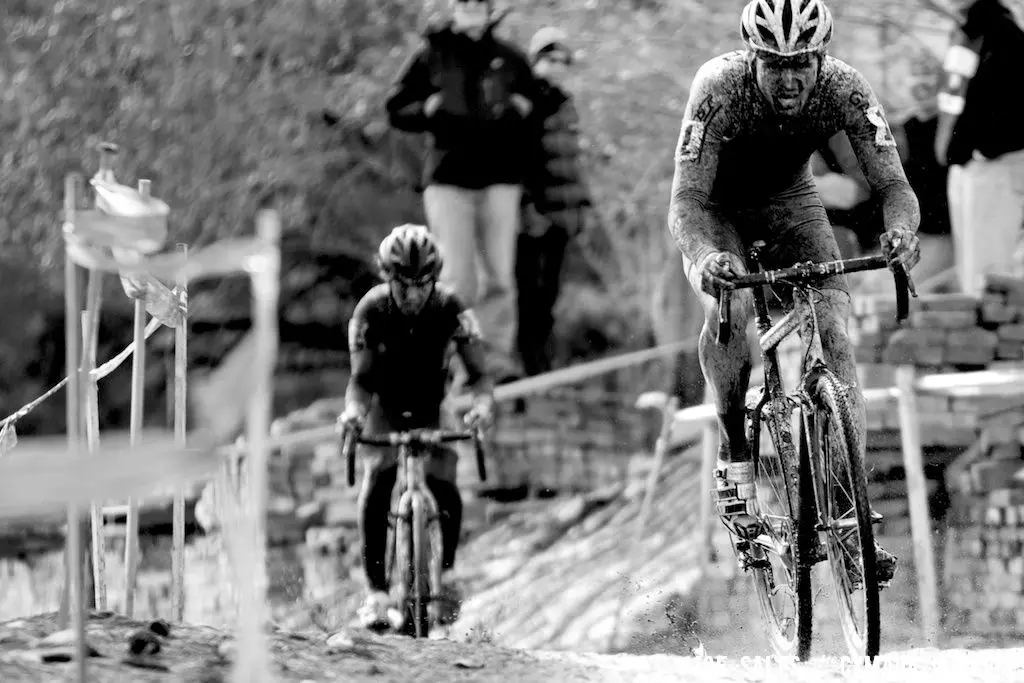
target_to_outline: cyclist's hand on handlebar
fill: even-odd
[[[907,274],[919,261],[921,256],[919,239],[914,231],[901,228],[893,228],[886,231],[881,237],[882,252],[891,268],[898,264],[902,265]]]
[[[471,428],[484,428],[490,425],[493,418],[493,408],[494,404],[493,397],[489,396],[480,396],[475,398],[472,408],[467,412],[464,418],[465,424]]]
[[[701,288],[705,292],[716,297],[723,288],[730,291],[733,287],[731,280],[738,275],[732,268],[732,255],[726,252],[712,252],[705,257],[699,267]]]
[[[365,413],[358,406],[348,405],[338,418],[338,424],[345,433],[361,434],[365,419]]]

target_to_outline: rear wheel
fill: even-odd
[[[862,455],[854,445],[858,443],[850,408],[839,380],[830,371],[822,370],[813,388],[814,413],[810,416],[807,445],[815,471],[815,490],[819,514],[823,524],[827,553],[844,635],[850,656],[875,658],[880,646],[880,623],[879,590],[876,578],[875,544]]]
[[[774,550],[769,550],[754,542],[748,543],[751,569],[759,604],[773,649],[780,656],[797,658],[804,662],[810,655],[812,628],[812,597],[810,583],[810,566],[801,553],[809,544],[814,532],[812,509],[813,498],[804,496],[800,484],[806,479],[801,472],[806,460],[798,458],[788,431],[789,409],[774,419],[769,413],[774,405],[770,402],[763,407],[764,418],[771,426],[775,419],[785,431],[768,426],[775,447],[773,453],[758,454],[756,461],[756,480],[759,511],[767,542]],[[759,433],[751,433],[750,442],[753,448],[759,448]]]

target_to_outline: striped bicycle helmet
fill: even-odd
[[[393,229],[381,242],[376,258],[378,266],[384,278],[389,280],[396,277],[411,281],[420,281],[437,278],[440,274],[443,263],[442,256],[434,237],[424,225],[404,224]]]
[[[833,35],[833,19],[830,11],[821,0],[751,0],[743,10],[741,18],[741,33],[743,39],[751,50],[769,53],[785,57],[826,51]]]

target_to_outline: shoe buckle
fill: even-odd
[[[720,513],[724,516],[730,516],[748,513],[747,512],[747,508],[746,501],[742,500],[734,499],[733,500],[723,501],[719,501],[719,507]]]

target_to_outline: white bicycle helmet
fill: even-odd
[[[397,277],[418,282],[425,279],[436,279],[440,274],[443,263],[442,255],[434,237],[424,225],[404,224],[393,229],[380,244],[376,260],[379,268],[386,279]]]
[[[833,19],[830,11],[821,0],[751,0],[743,10],[741,18],[741,35],[751,50],[765,52],[785,57],[825,51],[831,40],[833,32]]]

